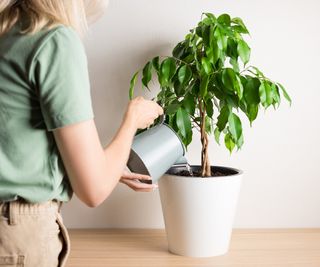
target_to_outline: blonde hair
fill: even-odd
[[[22,32],[25,33],[34,33],[45,28],[49,29],[61,24],[72,27],[76,31],[82,36],[84,35],[88,28],[88,21],[95,21],[103,12],[108,3],[108,0],[0,0],[0,35],[4,34],[12,28],[22,16],[26,16],[28,20],[26,27]]]

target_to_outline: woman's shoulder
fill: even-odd
[[[61,64],[58,71],[62,72],[65,66],[66,68],[70,60],[79,62],[79,64],[87,64],[87,59],[84,46],[77,32],[70,27],[62,25],[58,25],[53,28],[39,31],[34,37],[33,44],[32,43],[33,48],[31,53],[29,53],[28,65],[29,73],[29,80],[34,81],[34,71],[37,66],[39,66],[44,69],[50,68],[58,62],[63,62],[66,64]]]
[[[85,57],[85,49],[81,39],[77,32],[72,28],[68,26],[62,25],[58,25],[53,28],[48,30],[41,30],[37,35],[35,42],[37,43],[34,48],[34,52],[32,56],[32,61],[37,60],[40,54],[50,55],[51,54],[56,56],[54,57],[63,57],[67,53],[74,55],[74,56]]]
[[[51,41],[58,45],[61,45],[65,47],[72,46],[70,47],[78,46],[82,46],[82,42],[81,39],[76,31],[72,28],[68,26],[62,25],[58,25],[53,28],[48,30],[47,29],[39,31],[39,35],[41,35],[40,40],[41,38],[41,45],[39,46],[44,46],[46,43]]]
[[[78,42],[81,42],[81,40],[78,34],[72,27],[60,24],[58,25],[57,25],[53,28],[48,30],[46,29],[42,30],[42,34],[43,34],[48,38],[54,37],[63,39],[70,40]]]
[[[30,62],[35,58],[36,58],[41,51],[55,50],[58,48],[62,48],[70,51],[74,50],[79,53],[84,53],[84,46],[80,37],[78,33],[71,27],[60,24],[56,25],[51,28],[44,28],[34,33],[27,33],[23,32],[23,27],[22,29],[21,24],[17,23],[9,32],[0,37],[0,52],[6,51],[2,53],[5,53],[9,58],[11,54],[15,58],[15,54],[22,56],[21,60],[24,59]]]

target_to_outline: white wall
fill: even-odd
[[[320,227],[320,177],[318,169],[319,162],[320,108],[319,102],[320,96],[320,33],[320,0],[272,0],[268,1],[238,0],[224,1],[216,0],[111,0],[108,11],[102,19],[93,26],[86,42],[92,86],[92,92],[95,118],[103,146],[108,143],[119,126],[128,98],[128,86],[132,73],[155,55],[167,55],[173,47],[198,21],[203,11],[219,14],[227,12],[234,16],[242,17],[251,32],[252,64],[259,66],[268,76],[283,83],[287,88],[294,101],[291,109],[285,100],[275,113],[271,108],[265,114],[262,110],[259,117],[250,128],[245,118],[244,127],[245,143],[242,150],[230,156],[226,149],[215,144],[213,137],[210,146],[210,157],[212,164],[233,166],[244,170],[245,176],[239,202],[237,214],[234,227]],[[160,228],[164,227],[159,196],[158,192],[148,193],[137,193],[120,183],[112,194],[100,207],[93,209],[87,208],[74,196],[71,202],[64,205],[63,211],[64,219],[68,227],[74,228],[87,227],[117,227]],[[200,164],[200,143],[196,135],[187,155],[191,164]]]

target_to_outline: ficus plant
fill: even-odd
[[[200,131],[202,147],[201,154],[201,177],[212,176],[208,153],[209,136],[214,135],[216,142],[220,144],[221,135],[224,135],[224,144],[231,154],[235,147],[239,150],[244,142],[241,120],[237,114],[242,111],[248,119],[251,127],[253,122],[257,117],[260,108],[265,110],[272,105],[275,109],[279,107],[281,98],[280,93],[291,103],[290,97],[283,86],[278,82],[273,81],[264,75],[262,71],[256,67],[249,64],[251,50],[244,38],[249,32],[242,19],[237,17],[232,18],[227,14],[223,14],[218,17],[210,13],[203,13],[200,22],[186,35],[184,40],[178,43],[174,48],[171,56],[157,56],[146,63],[144,67],[133,75],[130,83],[129,98],[133,98],[135,85],[140,72],[143,87],[149,90],[149,84],[155,75],[161,88],[155,99],[164,109],[166,116],[166,122],[177,132],[187,148],[191,142],[194,128]]]

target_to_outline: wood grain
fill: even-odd
[[[207,258],[192,258],[175,255],[168,252],[165,231],[161,229],[69,229],[71,241],[71,253],[68,262],[67,267],[104,267],[108,266],[117,267],[154,267],[178,267],[182,266],[203,267],[216,267],[225,266],[248,267],[264,267],[268,266],[277,267],[320,267],[320,229],[288,229],[234,230],[231,242],[229,253],[222,256]]]

